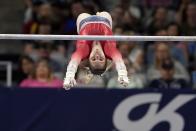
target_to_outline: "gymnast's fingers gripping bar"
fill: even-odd
[[[0,41],[1,39],[8,40],[99,40],[97,41],[106,40],[124,41],[196,41],[196,36],[113,36],[93,35],[43,35],[25,34],[0,34]]]

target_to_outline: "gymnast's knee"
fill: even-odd
[[[80,22],[84,19],[90,17],[91,15],[87,13],[83,13],[79,15],[77,19],[77,23],[76,21],[77,25],[77,30],[79,33],[79,28],[78,30]]]

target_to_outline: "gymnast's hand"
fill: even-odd
[[[129,79],[128,79],[127,75],[121,75],[119,76],[118,77],[118,81],[122,86],[127,87],[129,83]]]
[[[78,63],[77,62],[72,60],[71,62],[70,60],[69,66],[68,64],[66,75],[64,79],[63,88],[67,90],[68,90],[72,87],[76,86],[75,74],[77,70],[78,66]]]
[[[65,77],[64,79],[63,88],[66,90],[68,90],[76,85],[76,81],[74,77]]]
[[[129,80],[127,74],[128,74],[126,68],[126,67],[123,61],[120,61],[116,63],[116,67],[118,74],[118,82],[125,87],[127,87],[129,83]]]

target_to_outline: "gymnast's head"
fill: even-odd
[[[92,45],[92,49],[89,57],[89,67],[92,73],[96,75],[100,75],[104,73],[106,69],[107,63],[107,58],[106,58],[100,42],[96,41],[94,41]]]

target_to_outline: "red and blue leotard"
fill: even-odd
[[[92,15],[82,20],[79,24],[79,35],[113,35],[111,27],[109,20],[106,18],[100,16]],[[71,58],[71,59],[77,61],[79,64],[80,62],[80,61],[88,58],[92,48],[92,45],[93,41],[85,40],[77,40],[76,45],[76,50],[73,54]],[[116,47],[116,43],[115,41],[111,41],[107,40],[109,41],[100,41],[102,48],[106,57],[106,58],[111,59],[114,61],[119,61],[117,60],[122,59],[122,57],[120,53]]]

